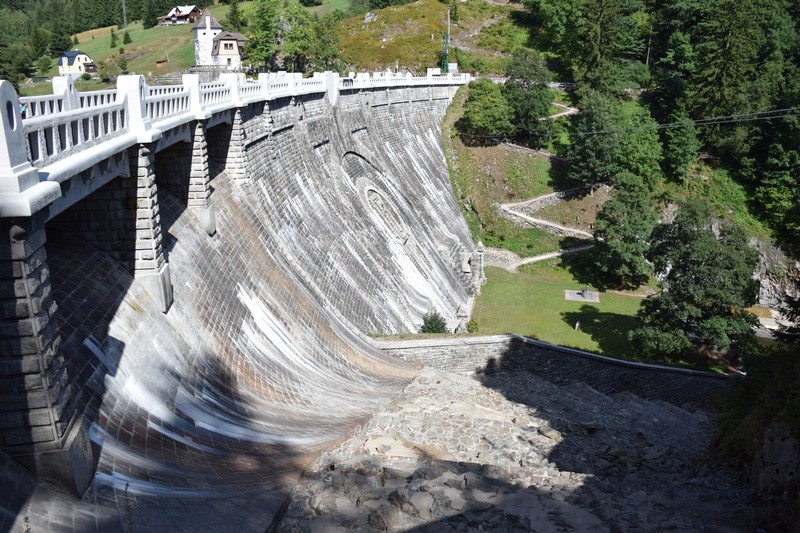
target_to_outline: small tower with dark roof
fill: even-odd
[[[214,65],[215,62],[212,56],[214,45],[214,38],[218,35],[223,32],[223,27],[211,14],[207,7],[198,19],[194,27],[195,61],[196,65],[201,66]]]

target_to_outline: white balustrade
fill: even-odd
[[[34,167],[41,168],[66,156],[71,155],[91,146],[101,143],[127,132],[128,125],[127,108],[124,101],[100,107],[73,110],[47,116],[36,117],[23,121],[23,128],[29,160]]]
[[[51,95],[47,95],[28,97],[22,97],[19,99],[21,104],[27,104],[26,114],[26,118],[40,117],[46,115],[63,112],[64,108],[64,99],[63,95]]]
[[[201,105],[206,106],[213,106],[217,104],[230,101],[231,97],[231,88],[227,83],[221,82],[209,83],[201,84],[200,88],[201,98]]]
[[[260,74],[258,81],[248,80],[242,75],[232,75],[211,83],[200,84],[189,76],[182,85],[149,86],[140,81],[140,90],[133,86],[128,95],[115,89],[80,93],[76,91],[71,80],[67,78],[55,78],[53,83],[56,94],[19,98],[20,103],[27,104],[26,118],[22,121],[30,163],[39,168],[63,157],[68,150],[79,150],[127,130],[129,125],[140,133],[169,119],[183,121],[182,115],[186,115],[186,120],[264,99],[269,100],[302,94],[334,92],[330,102],[334,105],[339,90],[442,85],[461,85],[469,82],[469,74],[439,74],[436,69],[425,76],[404,75],[390,72],[366,73],[350,73],[349,77],[340,78],[334,73],[316,73],[310,78],[303,79],[301,74],[284,72]],[[117,98],[137,98],[137,90],[140,103],[134,107],[142,110],[142,118],[131,117],[129,106],[117,102]]]
[[[0,80],[0,212],[7,216],[27,216],[58,198],[62,192],[58,182],[68,179],[80,171],[138,143],[147,144],[161,139],[164,132],[194,120],[205,120],[217,113],[256,102],[307,94],[326,94],[330,104],[335,107],[341,90],[381,89],[375,98],[389,103],[385,89],[393,87],[459,85],[470,82],[469,75],[439,74],[435,68],[422,78],[388,72],[369,74],[361,73],[342,78],[336,73],[318,73],[304,80],[302,74],[285,72],[260,74],[258,81],[247,80],[243,74],[222,75],[217,83],[200,84],[197,74],[185,74],[181,85],[147,87],[143,76],[127,75],[118,77],[116,90],[78,92],[71,77],[53,78],[53,94],[19,98],[10,82]],[[24,119],[19,108],[20,103],[27,104]]]
[[[190,112],[190,95],[189,90],[182,85],[174,85],[172,86],[160,86],[148,87],[148,94],[145,98],[145,104],[147,116],[153,123],[185,113]]]
[[[248,79],[244,84],[239,87],[239,94],[242,99],[251,100],[255,99],[262,93],[263,89],[261,82],[255,82]]]
[[[108,90],[104,90],[84,92],[78,93],[78,103],[81,108],[85,108],[97,106],[104,106],[109,105],[115,102],[117,93],[116,89],[110,89]]]

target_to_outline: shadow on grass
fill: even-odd
[[[616,356],[624,356],[629,355],[630,347],[627,337],[628,332],[639,325],[639,321],[634,317],[612,312],[601,312],[595,305],[583,304],[578,311],[567,311],[561,313],[563,320],[573,328],[576,323],[580,323],[580,329],[591,336],[594,341],[598,343],[601,353],[612,354]]]
[[[611,288],[615,288],[608,278],[606,274],[599,270],[595,263],[595,256],[593,248],[583,252],[561,256],[560,262],[560,266],[569,272],[581,285],[585,285],[603,291]],[[565,237],[560,240],[560,247],[564,249],[583,245],[587,244],[587,241],[570,237]]]
[[[551,159],[551,164],[548,173],[548,183],[555,191],[569,189],[575,187],[575,183],[569,180],[567,172],[568,170],[568,163],[562,160],[556,159]]]

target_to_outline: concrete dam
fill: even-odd
[[[300,471],[322,450],[341,439],[405,387],[418,369],[377,349],[365,334],[414,331],[427,311],[438,310],[454,330],[466,319],[480,283],[481,261],[452,193],[440,143],[440,124],[453,93],[469,77],[337,76],[329,73],[306,81],[292,75],[263,77],[256,83],[234,75],[212,85],[187,76],[182,87],[147,87],[138,76],[122,77],[117,92],[77,93],[68,80],[59,80],[53,96],[29,98],[30,114],[22,119],[11,84],[0,82],[5,146],[0,165],[0,215],[3,221],[3,328],[0,477],[0,530],[151,530],[264,531],[275,517]]]

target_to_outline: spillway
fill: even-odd
[[[216,230],[212,237],[169,176],[179,155],[168,150],[155,156],[164,255],[170,268],[175,303],[164,314],[146,285],[111,254],[71,230],[71,212],[55,218],[47,225],[47,251],[62,346],[79,409],[87,421],[97,464],[89,491],[77,502],[47,484],[36,485],[11,466],[3,472],[5,484],[13,477],[21,490],[4,503],[6,523],[19,530],[109,530],[264,531],[279,511],[300,471],[321,451],[339,441],[410,383],[418,368],[379,352],[366,334],[415,330],[425,312],[437,309],[454,328],[476,292],[475,250],[452,193],[440,143],[440,125],[448,100],[416,97],[414,90],[343,93],[335,108],[320,94],[251,105],[241,113],[246,140],[246,179],[233,179],[214,158],[215,131],[208,131]]]

